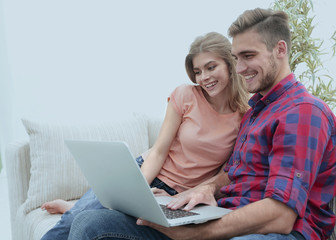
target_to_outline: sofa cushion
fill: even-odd
[[[57,199],[71,200],[79,198],[88,190],[88,185],[86,180],[64,143],[64,139],[75,140],[99,140],[103,141],[120,140],[127,142],[135,158],[148,149],[148,139],[147,120],[143,117],[135,117],[124,120],[117,121],[113,123],[106,123],[95,125],[89,125],[85,126],[54,124],[52,125],[39,123],[25,119],[22,120],[30,139],[30,153],[31,163],[29,187],[26,200],[23,205],[25,214],[41,206],[45,202]]]
[[[24,239],[35,240],[40,240],[44,234],[52,228],[61,218],[61,214],[50,214],[46,211],[42,211],[41,209],[37,209],[33,210],[27,214],[23,214],[20,207],[18,212],[17,219],[17,224],[21,228],[16,228],[12,235],[13,235],[13,240],[15,239],[20,240]],[[77,200],[73,200],[75,201],[71,201],[74,205]]]

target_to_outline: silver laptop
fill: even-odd
[[[231,210],[223,208],[203,205],[195,207],[192,211],[188,212],[181,210],[174,211],[169,209],[165,209],[165,205],[171,201],[172,197],[166,196],[155,197],[140,170],[136,161],[125,142],[118,141],[114,142],[78,141],[70,141],[66,140],[65,143],[74,157],[92,189],[97,196],[102,205],[107,208],[114,209],[137,218],[141,218],[167,227],[195,223],[202,223],[210,220],[219,218],[231,211]],[[173,216],[165,216],[170,213],[173,212]],[[188,214],[184,217],[185,212]]]

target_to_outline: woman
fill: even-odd
[[[150,150],[137,159],[143,174],[152,187],[159,188],[172,195],[182,192],[212,178],[220,171],[232,152],[241,119],[248,107],[247,102],[248,95],[242,78],[236,74],[235,61],[231,54],[231,45],[228,39],[218,33],[213,32],[197,38],[192,44],[185,60],[185,65],[188,76],[195,85],[183,85],[176,88],[170,96],[165,117],[156,142]],[[42,205],[51,213],[66,211],[59,223],[41,239],[67,239],[71,224],[76,214],[85,210],[103,208],[90,189],[76,204],[73,208],[67,202],[60,200]],[[56,205],[54,211],[50,205]]]

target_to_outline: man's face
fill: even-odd
[[[233,38],[232,45],[232,53],[235,57],[237,59],[237,63],[236,67],[237,73],[241,74],[245,79],[247,88],[250,93],[255,93],[259,92],[264,96],[275,84],[278,73],[279,68],[274,56],[274,50],[271,52],[267,50],[265,43],[261,40],[261,36],[257,33],[253,31],[246,31],[246,32],[239,34]]]

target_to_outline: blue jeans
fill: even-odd
[[[132,217],[115,210],[101,209],[97,210],[92,210],[84,211],[77,215],[73,222],[68,240],[105,240],[110,239],[147,240],[166,240],[170,238],[159,232],[149,227],[136,225],[136,219]],[[269,234],[267,235],[255,234],[232,238],[232,240],[293,240],[301,238],[296,238],[295,234],[290,234],[286,235],[280,234]]]
[[[305,240],[305,239],[300,233],[293,231],[292,233],[287,235],[283,234],[278,234],[272,233],[264,235],[260,234],[253,234],[237,237],[231,238],[231,240]]]
[[[114,239],[151,240],[166,240],[171,239],[163,234],[149,227],[136,225],[136,220],[135,218],[115,210],[103,209],[93,210],[84,211],[77,215],[73,222],[69,236],[68,240],[83,240]]]
[[[61,218],[54,227],[47,232],[40,240],[67,240],[70,231],[71,225],[75,217],[80,213],[85,210],[102,209],[107,209],[102,206],[93,191],[90,188],[76,203],[71,209],[63,214]],[[177,194],[177,191],[176,191],[157,178],[155,178],[149,186],[159,188],[165,190],[168,194],[173,195]],[[140,168],[144,160],[143,160],[141,156],[136,159],[136,160]]]

